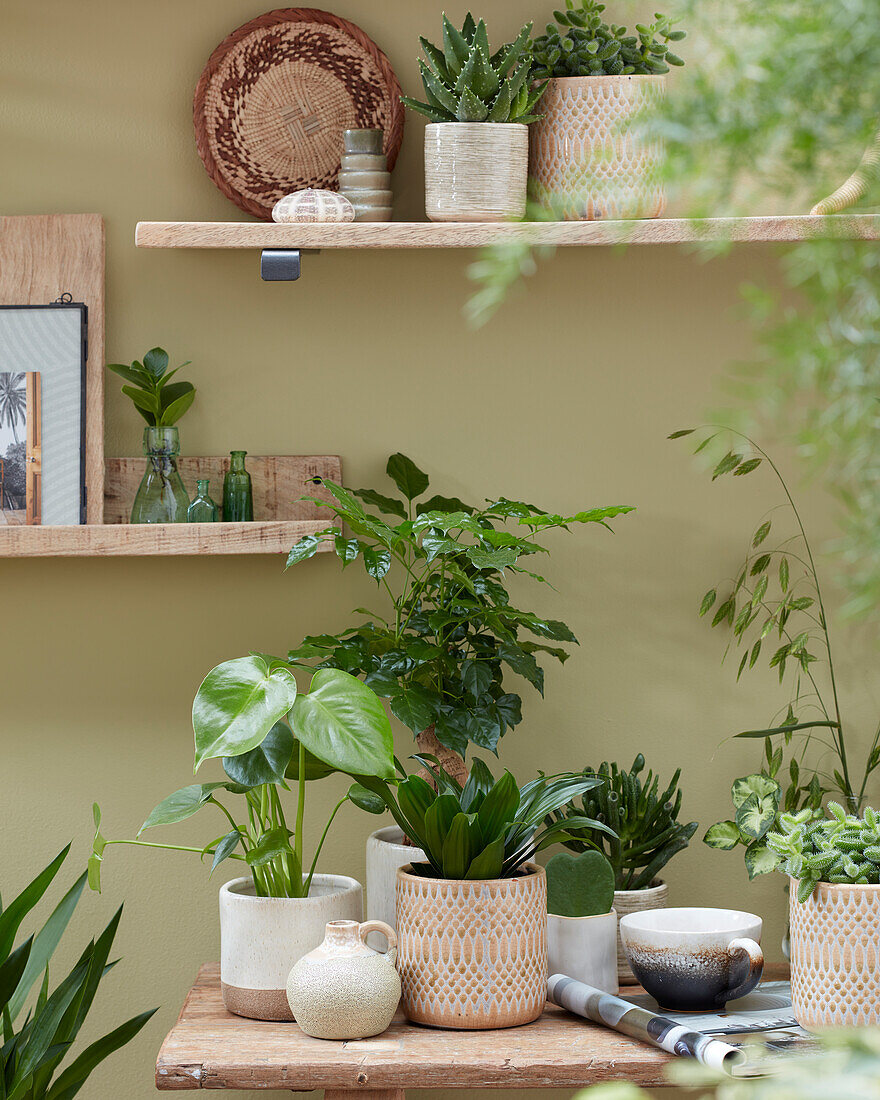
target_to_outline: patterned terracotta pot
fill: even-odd
[[[872,1026],[880,1025],[880,885],[819,884],[809,899],[803,905],[797,901],[797,881],[790,880],[791,987],[793,1011],[799,1023],[806,1028]]]
[[[640,890],[615,890],[614,895],[613,906],[620,918],[635,912],[668,907],[668,885],[659,879],[653,882],[651,886]],[[623,945],[618,927],[617,938],[617,962],[618,980],[620,985],[639,984],[631,969]]]
[[[513,878],[489,880],[437,880],[411,874],[411,866],[398,870],[397,887],[398,969],[402,983],[404,1011],[412,1022],[456,1029],[485,1029],[516,1026],[531,1022],[541,1014],[546,1000],[547,964],[546,876],[542,867],[526,863],[523,874]]]
[[[560,215],[567,220],[624,219],[661,217],[667,200],[658,172],[663,158],[663,142],[638,135],[629,124],[637,113],[658,103],[665,93],[665,76],[603,76],[552,78],[539,106],[543,117],[530,126],[530,172],[538,201],[559,207]]]
[[[507,219],[521,219],[525,216],[528,173],[528,126],[518,123],[454,123],[431,123],[425,129],[425,184],[427,217],[433,221],[499,221]]]

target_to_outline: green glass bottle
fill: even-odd
[[[208,491],[209,479],[197,479],[197,496],[189,506],[186,519],[191,523],[217,522],[219,518],[219,510],[217,505],[210,497]]]
[[[144,432],[143,449],[147,460],[146,469],[133,503],[130,520],[131,524],[186,523],[189,498],[179,473],[177,459],[180,447],[177,427],[147,427]]]
[[[223,521],[228,522],[253,521],[253,502],[251,478],[245,467],[244,461],[247,451],[231,451],[230,469],[225,475],[223,491]]]

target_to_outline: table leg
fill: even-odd
[[[392,1088],[384,1089],[360,1089],[326,1089],[324,1093],[324,1100],[352,1100],[356,1097],[361,1097],[365,1100],[405,1100],[405,1090]]]

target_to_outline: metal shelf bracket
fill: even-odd
[[[261,276],[264,281],[294,281],[299,279],[301,274],[301,251],[297,249],[264,249],[261,253]]]

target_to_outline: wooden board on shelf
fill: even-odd
[[[0,216],[0,303],[16,305],[48,305],[65,293],[70,293],[74,302],[84,302],[88,308],[88,353],[86,371],[86,444],[85,471],[88,523],[101,524],[103,511],[104,361],[104,222],[99,214]]]
[[[729,218],[575,222],[493,223],[454,223],[408,222],[328,224],[276,224],[269,222],[139,222],[136,229],[136,245],[143,248],[256,249],[288,248],[321,249],[471,248],[512,241],[561,246],[605,246],[620,243],[661,245],[729,240],[733,242],[794,242],[825,234],[847,239],[880,240],[880,214],[844,214],[829,216],[794,215]]]
[[[330,494],[321,486],[315,484],[315,479],[326,478],[337,483],[341,481],[341,462],[337,456],[247,456],[246,465],[252,477],[255,520],[324,520],[325,527],[333,517],[300,498],[305,495],[328,499]],[[106,463],[104,517],[105,524],[127,523],[134,497],[144,472],[145,458],[109,458]],[[179,460],[179,469],[188,492],[194,498],[197,478],[210,479],[209,493],[217,503],[221,504],[223,479],[229,464],[229,456],[191,457],[182,456]]]

